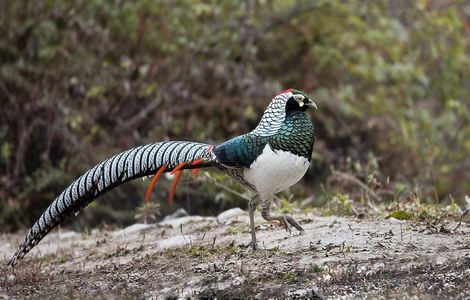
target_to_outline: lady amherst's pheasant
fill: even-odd
[[[252,237],[250,245],[255,249],[257,245],[255,232],[254,213],[257,205],[261,205],[262,217],[268,221],[279,220],[288,231],[290,225],[303,232],[299,223],[291,217],[286,215],[272,216],[269,209],[271,201],[276,193],[289,187],[298,182],[308,170],[314,143],[314,128],[305,111],[310,107],[316,108],[316,104],[299,90],[288,89],[275,96],[265,111],[258,125],[253,131],[229,140],[217,146],[185,141],[175,141],[161,142],[140,146],[115,155],[95,166],[68,186],[50,205],[34,224],[23,242],[9,263],[12,267],[22,258],[46,235],[54,228],[79,211],[95,199],[117,186],[139,177],[154,175],[146,195],[147,201],[159,177],[165,172],[176,174],[170,189],[170,202],[173,197],[175,189],[184,169],[193,169],[193,173],[203,167],[219,167],[255,194],[249,204],[250,229]]]

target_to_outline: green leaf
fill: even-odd
[[[88,98],[97,98],[103,95],[106,91],[106,87],[102,85],[94,85],[87,91],[86,96]]]
[[[1,154],[3,159],[8,160],[12,153],[12,145],[10,143],[6,142],[2,145],[1,150]]]
[[[408,220],[413,217],[413,213],[412,212],[402,211],[404,210],[399,210],[391,213],[386,217],[386,219],[393,218],[400,220]]]

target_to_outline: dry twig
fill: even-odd
[[[356,184],[361,187],[364,191],[374,198],[378,203],[380,200],[379,196],[373,191],[364,183],[360,180],[353,176],[349,174],[332,169],[333,176],[349,181]]]

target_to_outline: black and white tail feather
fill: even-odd
[[[136,178],[152,175],[164,166],[166,172],[172,171],[177,166],[186,162],[198,161],[198,164],[187,163],[182,169],[190,169],[214,166],[216,164],[211,145],[184,141],[170,141],[168,142],[159,142],[134,148],[115,155],[98,164],[77,179],[64,190],[50,205],[34,224],[27,235],[25,239],[8,264],[13,267],[36,245],[53,229],[71,216],[76,214],[95,199],[117,186]]]

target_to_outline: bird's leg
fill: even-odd
[[[256,208],[260,201],[259,195],[256,195],[250,200],[249,205],[249,212],[250,224],[250,228],[252,239],[249,245],[253,250],[257,250],[257,244],[255,228],[254,215]]]
[[[269,200],[266,200],[261,203],[262,209],[261,214],[263,218],[267,221],[271,221],[276,220],[280,222],[285,227],[286,231],[291,232],[289,224],[294,227],[301,232],[305,230],[301,227],[301,226],[295,219],[288,215],[284,215],[272,216],[270,213],[270,209],[271,199],[267,199]]]

